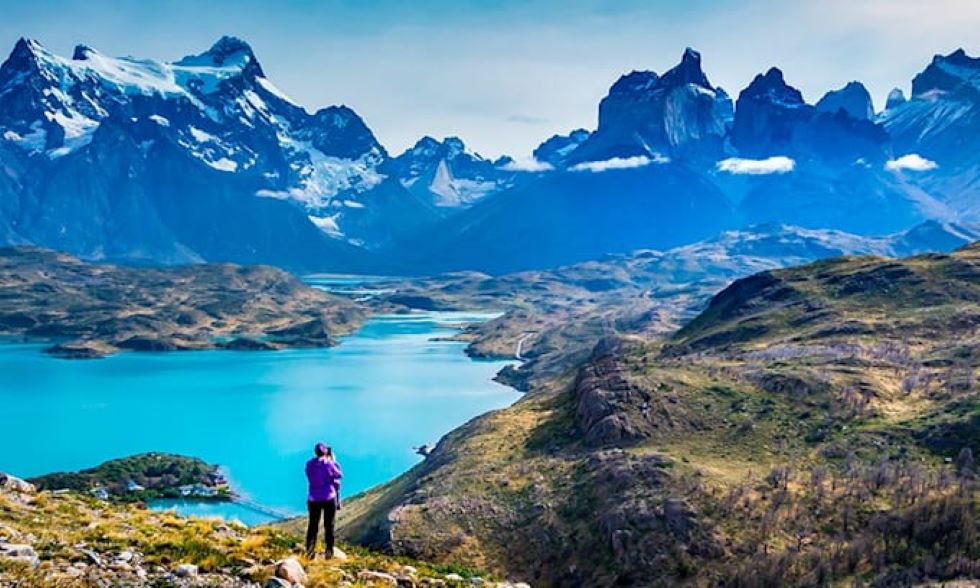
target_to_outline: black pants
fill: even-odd
[[[324,525],[325,553],[327,558],[333,557],[335,536],[336,500],[328,501],[308,501],[309,518],[306,539],[306,547],[307,555],[311,560],[315,555],[315,549],[319,523],[322,515]]]

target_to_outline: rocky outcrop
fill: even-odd
[[[601,340],[595,348],[591,359],[580,368],[574,385],[576,426],[586,443],[592,447],[627,446],[677,430],[696,431],[705,427],[703,420],[677,399],[682,392],[675,383],[659,380],[652,376],[640,382],[632,373],[632,367],[625,359],[632,342],[614,337],[608,337]]]
[[[576,409],[576,423],[586,442],[593,446],[628,443],[646,438],[648,434],[647,427],[639,418],[644,406],[649,404],[650,394],[631,383],[625,376],[623,368],[615,355],[610,353],[596,357],[580,370],[575,385]]]
[[[0,492],[11,494],[29,495],[35,493],[36,489],[34,485],[21,479],[6,473],[0,472]]]
[[[717,557],[723,551],[711,532],[711,527],[700,520],[694,509],[681,498],[674,495],[670,472],[671,460],[659,454],[635,456],[618,449],[594,453],[585,464],[589,472],[590,500],[594,505],[598,524],[605,540],[605,547],[616,562],[616,585],[640,585],[650,572],[682,569],[694,557]]]

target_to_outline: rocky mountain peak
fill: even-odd
[[[610,87],[609,95],[624,94],[632,94],[647,91],[655,87],[660,78],[655,72],[646,70],[640,71],[635,70],[622,76]]]
[[[724,136],[732,115],[731,101],[727,94],[712,86],[701,68],[701,55],[689,47],[682,55],[680,63],[661,76],[651,71],[633,71],[617,80],[600,104],[598,129],[567,158],[570,164],[619,157],[645,156],[712,158],[722,151]],[[562,145],[552,144],[553,147],[564,147],[566,142],[559,141]]]
[[[886,100],[885,111],[890,110],[900,106],[906,103],[907,99],[903,90],[896,87],[889,92]]]
[[[447,149],[447,156],[451,158],[464,153],[466,148],[462,140],[459,137],[451,136],[444,139],[443,143]]]
[[[478,155],[468,151],[463,140],[456,136],[449,136],[440,141],[427,135],[419,139],[415,145],[398,157],[403,160],[412,159],[422,161],[435,161],[443,159],[453,160],[461,156],[474,160],[484,160]]]
[[[661,87],[676,87],[688,84],[694,84],[705,88],[712,89],[711,85],[702,69],[700,53],[688,47],[683,54],[679,64],[665,73],[660,80]]]
[[[764,74],[757,75],[746,89],[741,92],[739,99],[746,98],[764,98],[771,102],[790,107],[803,105],[805,102],[800,91],[786,83],[782,71],[778,68],[772,67]]]
[[[176,65],[186,66],[237,67],[246,73],[256,76],[264,77],[264,73],[261,68],[250,45],[239,38],[226,35],[217,40],[209,49],[202,53],[186,57],[176,62]]]
[[[36,70],[38,66],[38,54],[46,51],[40,43],[32,39],[21,37],[15,44],[7,60],[3,63],[0,75],[5,79],[14,71],[21,71]]]
[[[312,123],[305,135],[309,135],[314,146],[325,154],[344,158],[355,159],[372,152],[385,157],[386,152],[371,130],[360,116],[353,110],[345,105],[325,107],[319,110],[312,116]]]
[[[974,58],[969,56],[963,48],[959,48],[943,58],[946,62],[957,65],[960,65],[973,68],[980,68],[980,58]]]
[[[88,59],[89,55],[95,51],[92,48],[84,44],[77,44],[74,49],[72,56],[72,60],[78,61]]]
[[[827,93],[816,103],[817,110],[833,114],[843,111],[854,118],[862,120],[870,120],[874,114],[871,96],[863,84],[857,81],[851,81],[841,88]]]
[[[953,92],[965,91],[972,95],[980,94],[980,58],[971,57],[961,48],[947,55],[936,55],[928,67],[914,78],[912,84],[912,96],[919,96],[932,91]]]
[[[44,50],[42,45],[37,41],[33,39],[21,36],[15,44],[10,56],[11,58],[16,57],[26,57],[33,56],[38,50]]]
[[[540,162],[547,163],[557,168],[562,167],[569,156],[576,148],[587,140],[591,134],[588,130],[580,128],[572,131],[567,135],[554,135],[543,142],[533,151],[533,155],[534,159]]]

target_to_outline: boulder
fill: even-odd
[[[275,577],[285,580],[291,584],[302,584],[306,582],[307,578],[307,574],[297,558],[289,557],[276,563],[275,568]]]
[[[36,489],[34,485],[14,476],[0,472],[0,490],[10,493],[32,494],[36,492]]]
[[[185,578],[190,577],[197,576],[199,572],[198,566],[193,564],[185,563],[177,566],[173,571],[174,575],[180,578]]]
[[[128,563],[133,561],[135,557],[134,552],[128,550],[124,550],[115,558],[119,561]]]
[[[266,583],[264,584],[264,588],[291,588],[292,585],[287,581],[277,577],[273,577],[268,579]]]
[[[358,581],[370,584],[377,584],[394,586],[398,586],[398,580],[393,576],[387,573],[368,570],[363,570],[357,573],[357,577]]]
[[[334,546],[333,551],[332,558],[341,561],[347,561],[348,557],[346,553],[340,549]]]
[[[100,556],[92,550],[84,548],[80,548],[79,552],[86,557],[91,564],[99,567],[103,567],[103,562]]]
[[[0,558],[10,561],[18,561],[26,563],[32,566],[37,566],[39,563],[39,559],[33,547],[26,544],[6,544],[0,544]]]

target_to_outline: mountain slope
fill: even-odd
[[[427,460],[403,476],[348,503],[340,525],[345,537],[400,553],[428,555],[446,560],[484,558],[488,566],[516,571],[535,583],[601,586],[717,583],[803,585],[861,581],[888,585],[976,577],[980,535],[972,522],[980,511],[972,457],[979,450],[980,390],[969,374],[978,364],[976,330],[980,320],[980,247],[973,245],[949,255],[929,255],[900,260],[881,258],[840,258],[742,279],[716,296],[706,311],[664,343],[626,336],[604,340],[584,364],[535,388],[514,406],[479,418],[444,437]]]
[[[666,248],[710,236],[734,224],[734,215],[724,195],[702,177],[686,168],[652,163],[633,169],[607,169],[595,168],[546,174],[512,190],[505,191],[445,222],[436,229],[417,236],[408,247],[411,251],[410,266],[421,272],[473,269],[496,273],[557,266],[600,256],[606,253],[647,247]]]

